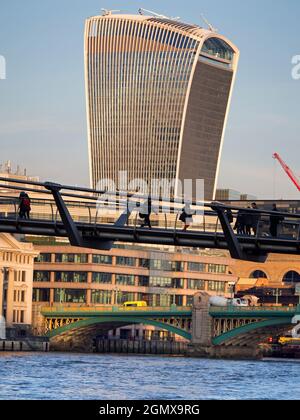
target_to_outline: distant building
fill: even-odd
[[[112,179],[119,190],[125,188],[119,184],[119,171],[127,171],[129,180],[142,179],[150,185],[152,179],[183,180],[188,179],[205,181],[205,198],[210,201],[214,196],[228,111],[240,52],[227,38],[215,32],[196,26],[160,17],[108,14],[87,19],[85,33],[85,64],[90,174],[91,184],[95,188],[99,180]]]
[[[0,317],[4,316],[8,328],[31,326],[32,320],[32,305],[33,275],[34,259],[39,254],[34,249],[32,244],[18,242],[12,235],[0,233]]]
[[[17,191],[21,191],[28,188],[32,188],[33,187],[25,183],[22,185],[11,182],[12,179],[23,181],[39,182],[39,178],[37,177],[28,176],[26,169],[22,171],[19,166],[14,170],[12,167],[11,161],[8,161],[3,164],[0,164],[0,178],[4,178],[6,179],[0,182],[1,186],[0,187],[0,194],[7,194],[11,195]],[[13,186],[18,187],[18,190],[13,191],[4,187],[9,184]],[[35,186],[34,189],[42,189],[42,187]]]
[[[218,201],[244,201],[255,200],[258,198],[254,196],[249,194],[244,194],[235,190],[229,189],[217,189],[216,194],[216,198],[214,198]]]

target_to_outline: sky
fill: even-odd
[[[282,170],[272,159],[273,152],[279,152],[296,174],[300,174],[299,150],[300,130],[300,81],[292,78],[292,57],[300,54],[300,0],[174,0],[114,1],[102,0],[1,0],[0,11],[0,55],[6,59],[6,80],[0,80],[0,139],[1,149],[0,164],[10,159],[15,167],[19,165],[42,179],[77,185],[89,185],[84,76],[83,49],[84,21],[88,17],[100,14],[102,8],[117,9],[124,13],[135,13],[141,7],[169,16],[180,16],[182,21],[203,25],[201,18],[202,12],[218,31],[237,45],[241,52],[241,56],[226,133],[219,179],[219,187],[229,188],[255,195],[259,198],[280,199],[299,199],[299,194]]]

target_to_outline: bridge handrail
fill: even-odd
[[[193,311],[191,307],[176,307],[178,306],[170,307],[126,307],[110,305],[108,306],[86,307],[71,307],[63,305],[58,305],[56,306],[46,307],[42,307],[41,312],[44,313],[64,313],[73,312],[85,314],[86,313],[109,312],[119,313],[136,312],[153,312],[180,313],[189,311],[189,312]]]
[[[233,313],[250,312],[285,312],[290,313],[288,312],[295,313],[297,310],[297,306],[290,307],[272,306],[261,306],[245,307],[241,307],[231,306],[223,307],[211,306],[209,310],[210,313],[220,313],[218,312],[230,313],[235,312]]]

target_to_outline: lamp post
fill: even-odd
[[[118,305],[119,304],[118,299],[119,301],[119,297],[120,289],[117,287],[114,288],[115,297],[114,301],[115,305]]]

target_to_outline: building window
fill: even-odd
[[[176,288],[176,289],[185,287],[184,286],[183,281],[183,279],[164,278],[162,277],[150,277],[149,286],[155,287],[170,288]]]
[[[51,253],[42,253],[37,257],[35,258],[35,262],[38,263],[51,263]]]
[[[294,271],[289,271],[288,274],[287,272],[283,278],[283,282],[286,283],[300,283],[300,274],[298,272]]]
[[[50,300],[50,289],[33,289],[33,302],[49,302]]]
[[[149,277],[145,276],[139,276],[138,281],[138,285],[141,287],[149,287]]]
[[[50,272],[48,271],[34,271],[33,280],[35,282],[50,282]]]
[[[208,284],[208,290],[219,293],[217,292],[225,292],[226,284],[225,282],[211,281],[209,281]]]
[[[92,282],[94,283],[111,284],[112,282],[112,274],[110,273],[93,273],[92,276]]]
[[[195,272],[205,272],[206,270],[206,264],[202,263],[189,262],[188,265],[188,271]]]
[[[55,257],[55,262],[60,263],[69,263],[84,264],[88,262],[88,255],[86,254],[56,254]]]
[[[188,289],[197,290],[205,290],[205,281],[203,280],[198,280],[188,279]]]
[[[85,272],[55,272],[55,280],[56,282],[75,283],[83,283],[87,282],[87,273]]]
[[[268,278],[265,272],[264,272],[260,270],[255,270],[257,271],[252,272],[250,276],[251,279],[266,279]]]
[[[188,307],[193,306],[194,302],[194,296],[187,296],[187,305]]]
[[[227,266],[225,265],[212,264],[208,264],[208,272],[211,273],[222,274],[226,274],[227,268]]]
[[[169,307],[173,304],[175,304],[178,306],[182,306],[183,304],[183,296],[164,294],[147,294],[139,293],[138,296],[138,300],[147,302],[148,306],[153,307]]]
[[[99,255],[95,254],[92,256],[92,260],[93,264],[101,264],[112,265],[113,260],[111,256],[105,255]]]
[[[120,291],[122,292],[117,293],[117,304],[124,304],[126,302],[130,302],[135,301],[135,293]]]
[[[58,303],[86,303],[86,290],[64,289],[55,289],[54,297],[54,301]]]
[[[135,277],[132,275],[116,275],[116,284],[119,285],[123,285],[134,286],[135,284]]]
[[[93,304],[98,304],[111,305],[112,301],[112,292],[110,291],[96,290],[92,290],[91,296],[91,300]]]
[[[126,257],[118,256],[116,259],[116,263],[117,265],[126,266],[134,267],[136,264],[136,259],[131,257]]]
[[[144,268],[150,269],[150,260],[148,259],[139,259],[139,267]]]

